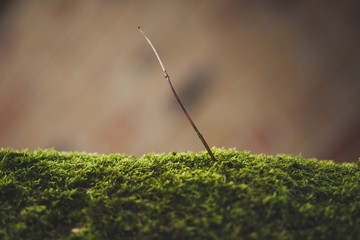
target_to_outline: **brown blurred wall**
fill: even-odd
[[[138,155],[150,152],[187,151],[203,151],[202,145],[173,98],[154,55],[136,27],[140,25],[156,46],[175,87],[194,121],[211,146],[230,148],[268,154],[285,153],[338,161],[357,161],[360,155],[360,53],[359,4],[355,1],[289,1],[281,0],[259,1],[91,1],[56,0],[52,1],[28,0],[17,0],[0,3],[0,147],[23,149],[50,148],[105,153],[115,152]]]

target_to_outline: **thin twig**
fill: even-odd
[[[200,132],[197,128],[187,112],[185,108],[179,98],[171,82],[170,77],[167,72],[155,48],[149,39],[141,29],[138,25],[138,28],[141,33],[147,41],[155,54],[162,69],[164,73],[166,79],[167,79],[172,92],[178,103],[182,109],[188,120],[196,133],[202,142],[203,144],[210,156],[213,161],[216,161],[216,159],[210,149],[206,141]]]

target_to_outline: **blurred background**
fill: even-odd
[[[8,147],[18,150],[24,149],[51,148],[61,151],[82,151],[104,153],[123,153],[138,156],[150,152],[201,151],[205,149],[175,101],[153,52],[137,28],[139,24],[156,47],[178,93],[190,115],[210,146],[215,146],[268,154],[284,153],[344,162],[355,162],[360,156],[360,1],[263,0],[255,1],[236,0],[134,1],[97,0],[93,1],[56,0],[51,1],[29,0],[1,0],[0,5],[0,147]]]

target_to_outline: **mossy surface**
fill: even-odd
[[[103,155],[80,153],[62,153],[51,150],[44,150],[16,152],[6,149],[0,150],[0,239],[211,239],[360,239],[360,163],[336,164],[330,161],[320,161],[285,155],[269,156],[212,148],[217,160],[214,164],[206,152],[193,153],[148,154],[138,158],[118,154]]]

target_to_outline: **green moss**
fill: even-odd
[[[62,153],[51,150],[44,150],[16,152],[6,149],[0,150],[0,239],[360,239],[360,162],[351,164],[336,164],[330,161],[320,161],[285,155],[270,156],[213,148],[213,152],[218,161],[214,163],[206,152],[198,153],[147,154],[140,158],[116,154],[110,155],[101,155],[71,152]]]

